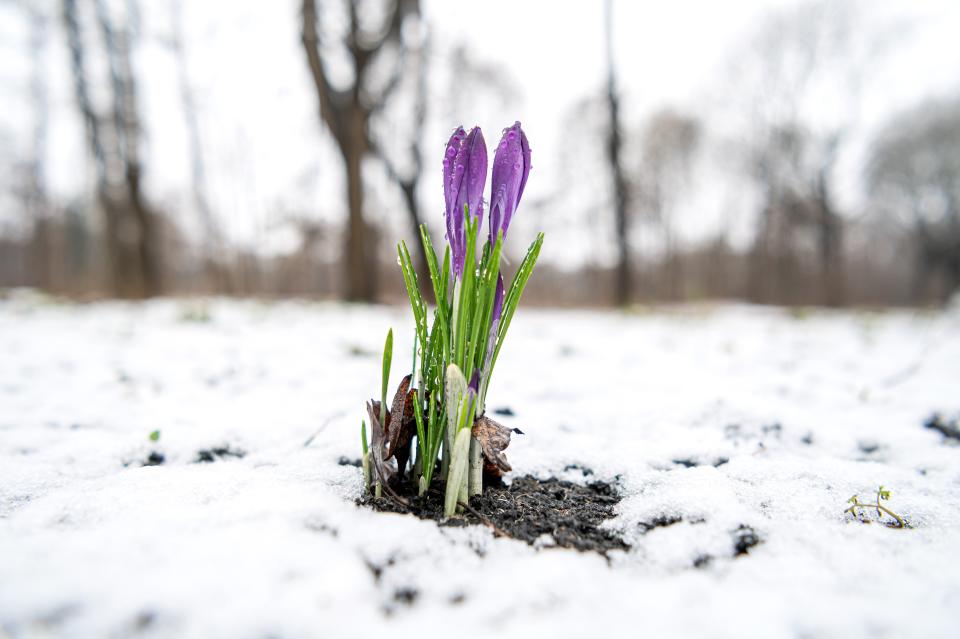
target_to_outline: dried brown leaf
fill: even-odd
[[[367,401],[367,407],[368,418],[370,422],[371,442],[371,458],[374,469],[373,480],[387,482],[395,475],[396,471],[388,461],[385,452],[386,437],[383,429],[380,424],[380,402],[374,401]]]
[[[480,443],[484,457],[495,468],[489,468],[490,471],[498,470],[501,474],[512,470],[503,452],[509,446],[512,430],[485,416],[481,416],[473,423],[472,434]]]

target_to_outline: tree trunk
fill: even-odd
[[[832,206],[827,174],[829,166],[821,172],[817,182],[816,197],[817,211],[818,215],[821,303],[827,306],[839,306],[844,302],[845,294],[844,272],[842,262],[842,251],[843,229],[842,222]]]
[[[99,198],[106,223],[105,228],[108,266],[110,275],[112,294],[120,299],[141,299],[146,297],[146,285],[140,250],[140,232],[138,222],[131,216],[129,203],[107,191],[111,190],[107,187],[100,190]]]
[[[348,207],[348,217],[345,264],[346,270],[343,275],[344,297],[347,301],[373,301],[376,296],[376,272],[375,247],[368,236],[363,214],[362,147],[357,143],[342,149],[346,166],[346,180]]]
[[[632,289],[629,244],[629,230],[627,214],[627,187],[621,160],[621,151],[622,143],[619,110],[619,97],[617,92],[612,40],[612,0],[606,0],[606,36],[608,81],[607,86],[607,97],[609,120],[609,128],[607,144],[607,156],[612,176],[614,200],[615,226],[618,260],[616,270],[615,293],[615,303],[622,306],[630,302]]]

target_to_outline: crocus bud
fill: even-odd
[[[495,153],[492,173],[489,230],[491,243],[495,242],[498,232],[502,230],[505,237],[513,214],[520,201],[531,167],[531,151],[526,137],[518,121],[513,126],[506,129]]]
[[[484,138],[479,127],[473,128],[466,136],[461,126],[454,133],[448,142],[444,159],[444,187],[446,207],[447,238],[451,248],[455,275],[459,277],[463,271],[466,252],[466,235],[464,225],[464,208],[467,207],[471,215],[478,219],[482,216],[483,206],[483,193],[486,181],[487,165],[487,153]]]

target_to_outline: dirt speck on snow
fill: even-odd
[[[940,432],[943,436],[945,440],[952,439],[960,442],[960,415],[951,420],[944,417],[937,412],[928,418],[924,423],[924,427]]]
[[[239,459],[246,455],[245,451],[238,449],[234,449],[228,446],[216,447],[208,449],[202,449],[197,452],[195,463],[209,463],[221,459],[231,457]]]
[[[741,525],[733,532],[734,546],[734,557],[748,554],[750,549],[760,544],[762,540],[753,528],[745,525]]]
[[[165,456],[157,451],[151,451],[148,456],[146,460],[142,462],[141,466],[155,466],[164,464],[165,460]]]

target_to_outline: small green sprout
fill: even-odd
[[[891,495],[891,491],[880,485],[877,490],[875,504],[865,503],[860,501],[858,495],[854,495],[847,501],[850,505],[844,512],[856,517],[865,523],[869,523],[870,520],[864,519],[864,509],[875,509],[879,520],[881,521],[884,513],[893,518],[894,522],[888,522],[887,526],[898,528],[909,528],[910,526],[906,520],[885,506],[880,502],[890,500]]]
[[[385,341],[382,363],[381,398],[379,419],[380,419],[380,429],[386,428],[387,406],[386,401],[389,378],[392,360],[393,348],[393,335],[391,327],[388,331]],[[374,486],[374,496],[379,499],[382,495],[382,485],[379,477]],[[366,441],[365,429],[364,431],[364,444]]]
[[[361,427],[362,458],[361,462],[365,489],[369,489],[371,478],[370,458],[367,440],[366,426],[364,420],[361,420]]]
[[[160,430],[155,430],[150,433],[149,437],[150,441],[155,442],[157,442],[160,438],[160,434],[161,436]]]
[[[391,327],[388,332],[385,342],[383,355],[382,366],[381,400],[380,409],[380,421],[381,427],[386,427],[386,399],[393,352],[393,334]]]

